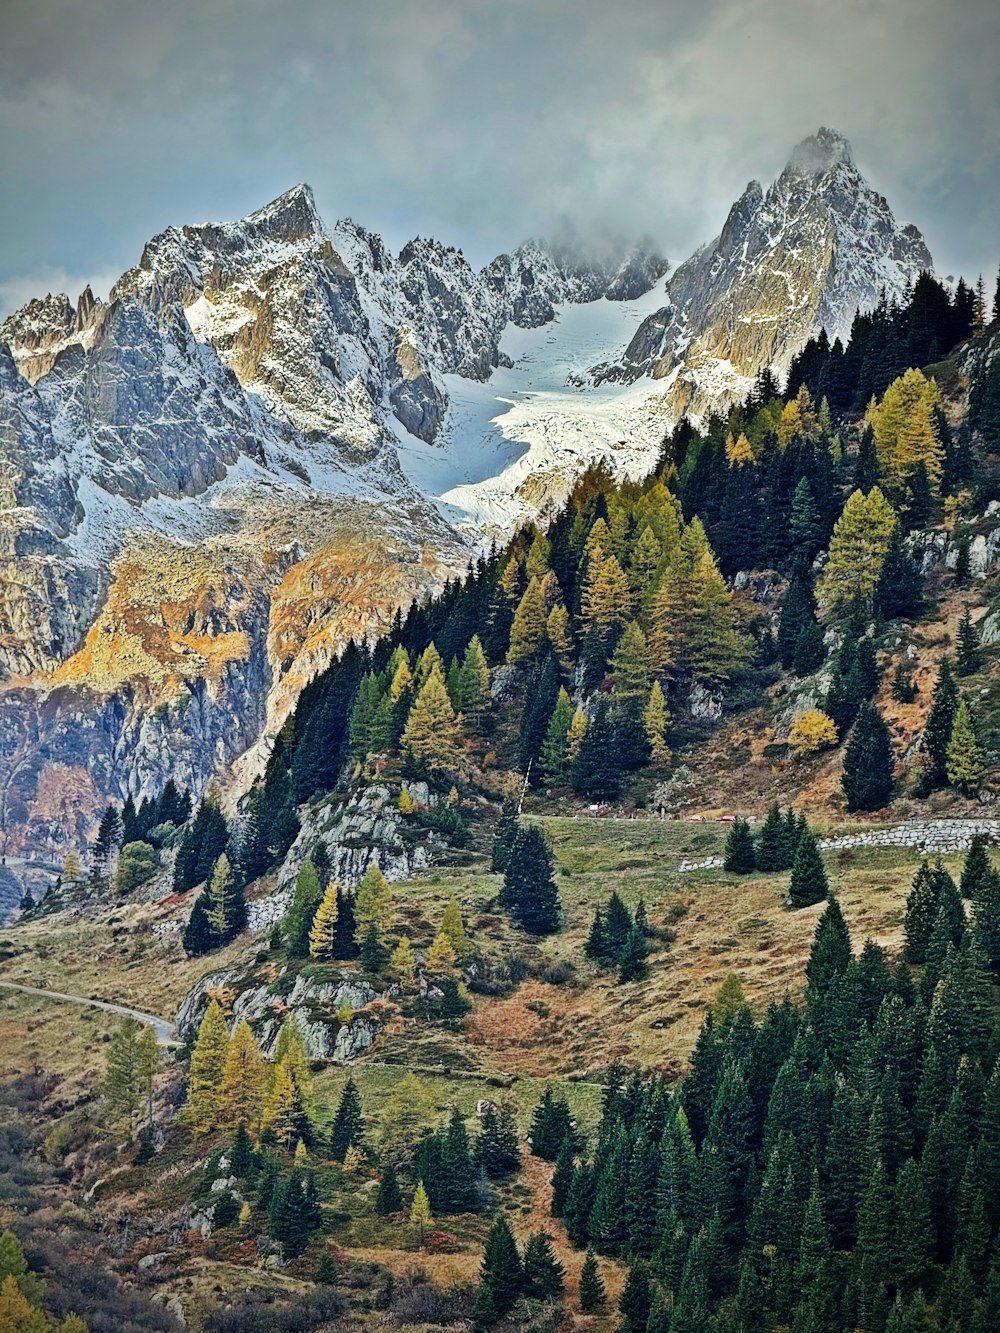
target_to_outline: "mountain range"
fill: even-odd
[[[742,395],[762,367],[781,372],[812,333],[844,337],[856,310],[899,295],[932,260],[917,229],[897,223],[885,199],[864,179],[843,137],[824,129],[800,144],[768,191],[753,181],[733,207],[719,237],[672,272],[652,242],[622,240],[593,249],[569,232],[550,242],[529,242],[475,270],[456,248],[418,237],[393,256],[378,235],[347,219],[326,230],[307,186],[299,185],[239,222],[167,228],[102,299],[53,295],[32,301],[0,324],[0,578],[0,831],[11,849],[52,861],[85,841],[95,810],[106,797],[154,793],[170,775],[198,790],[216,773],[238,790],[256,770],[302,685],[350,638],[378,632],[401,604],[438,588],[487,540],[553,511],[586,465],[603,459],[619,474],[641,475],[657,453],[664,433],[685,413],[699,416]]]

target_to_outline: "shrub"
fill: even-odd
[[[789,737],[789,743],[798,755],[812,754],[836,745],[838,740],[837,728],[832,718],[820,709],[812,708],[800,712],[796,714]]]

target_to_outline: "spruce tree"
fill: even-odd
[[[371,974],[378,974],[384,969],[388,962],[388,951],[381,941],[376,925],[372,923],[362,941],[359,954],[361,965],[364,971]]]
[[[551,934],[559,929],[561,916],[558,890],[554,880],[552,854],[544,835],[536,825],[528,825],[521,829],[509,855],[500,902],[518,924],[529,933],[538,935]]]
[[[567,1135],[564,1139],[557,1158],[551,1180],[552,1191],[550,1209],[553,1216],[558,1217],[563,1215],[576,1168],[576,1153],[572,1137]]]
[[[926,794],[948,784],[947,753],[958,704],[958,693],[951,672],[949,659],[943,658],[940,664],[936,685],[933,692],[931,706],[920,744],[924,760],[921,776],[921,788]]]
[[[864,703],[861,707],[845,752],[842,782],[849,811],[881,809],[890,802],[893,783],[893,754],[888,729],[878,711],[870,703]]]
[[[565,1100],[554,1095],[551,1086],[547,1084],[542,1097],[533,1114],[529,1135],[532,1155],[553,1162],[557,1160],[567,1137],[575,1144],[576,1138],[568,1105]]]
[[[553,1300],[563,1292],[565,1271],[555,1254],[550,1236],[544,1230],[531,1235],[526,1243],[522,1263],[522,1290],[527,1297],[541,1300]]]
[[[603,919],[603,934],[605,945],[604,961],[608,963],[617,963],[621,956],[634,923],[631,915],[615,889],[608,900]]]
[[[384,1216],[395,1214],[402,1212],[404,1207],[403,1199],[395,1169],[391,1161],[383,1167],[380,1177],[378,1191],[376,1196],[375,1209],[378,1214]]]
[[[827,907],[817,923],[813,944],[806,970],[809,998],[813,1003],[827,995],[836,980],[849,972],[853,958],[851,937],[838,901],[835,897],[831,897]]]
[[[763,872],[770,873],[791,869],[791,859],[789,854],[787,828],[778,805],[773,803],[758,835],[755,848],[755,862],[757,869]]]
[[[738,818],[730,827],[726,842],[724,860],[724,869],[728,872],[741,875],[752,873],[756,868],[756,861],[754,843],[748,821]]]
[[[994,869],[985,838],[977,834],[972,839],[964,861],[960,884],[961,898],[974,902],[984,901],[993,891],[993,882],[999,873]]]
[[[521,1261],[510,1225],[504,1212],[500,1212],[495,1220],[485,1243],[481,1275],[482,1284],[489,1288],[496,1317],[501,1318],[513,1309],[521,1289],[522,1275]]]
[[[622,1316],[621,1333],[645,1333],[652,1305],[652,1291],[645,1265],[639,1262],[635,1262],[630,1265],[625,1286],[619,1299],[618,1306]]]
[[[830,889],[824,866],[814,837],[807,830],[800,839],[792,868],[788,899],[788,905],[793,908],[800,908],[821,902],[828,897]]]
[[[958,629],[958,647],[956,657],[956,673],[960,676],[968,676],[974,674],[981,669],[983,660],[982,656],[980,632],[971,619],[970,606],[966,604]]]
[[[349,1077],[344,1087],[330,1133],[329,1154],[334,1161],[343,1162],[349,1148],[362,1144],[364,1136],[364,1121],[360,1096],[353,1078]]]
[[[491,858],[491,868],[494,873],[505,873],[510,854],[520,831],[519,803],[514,796],[508,795],[503,802],[501,814],[494,831]]]
[[[585,1313],[593,1313],[602,1309],[605,1299],[605,1289],[594,1251],[588,1248],[581,1270],[579,1284],[579,1300],[581,1310]]]
[[[816,620],[810,619],[803,624],[796,642],[792,665],[796,676],[804,677],[818,670],[826,659],[826,648],[822,629]]]
[[[634,925],[628,934],[619,959],[619,984],[644,979],[648,974],[648,944],[642,931]]]
[[[906,550],[901,526],[896,524],[874,594],[875,611],[885,620],[900,618],[912,618],[920,613],[923,603],[923,583],[919,567]]]
[[[518,1131],[512,1105],[506,1102],[498,1109],[489,1103],[483,1115],[480,1135],[476,1145],[476,1160],[481,1170],[489,1179],[502,1179],[518,1171],[521,1165]]]

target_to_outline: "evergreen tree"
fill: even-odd
[[[755,848],[755,865],[762,872],[771,873],[790,869],[794,854],[794,849],[789,849],[788,828],[778,805],[773,803],[758,836]]]
[[[207,913],[205,896],[200,894],[194,903],[182,936],[182,944],[185,951],[190,957],[200,956],[210,951],[213,946],[213,936]]]
[[[476,1147],[476,1159],[481,1170],[489,1179],[501,1179],[518,1171],[521,1165],[518,1135],[513,1108],[509,1103],[505,1103],[497,1110],[491,1103],[487,1107],[483,1116],[480,1135]]]
[[[618,963],[634,925],[633,919],[616,891],[612,891],[605,910],[603,929],[606,950],[604,961],[608,963]]]
[[[892,792],[894,759],[888,729],[878,711],[870,703],[863,703],[845,752],[842,784],[847,800],[847,810],[878,810],[890,802]]]
[[[908,704],[913,702],[917,694],[917,687],[905,664],[905,659],[901,657],[898,662],[894,672],[891,684],[891,695],[895,701],[904,704]]]
[[[311,1209],[301,1174],[296,1170],[291,1173],[287,1180],[276,1189],[269,1209],[271,1236],[281,1242],[284,1256],[289,1259],[296,1257],[304,1251],[308,1243],[311,1229]]]
[[[530,1236],[525,1247],[522,1263],[522,1290],[526,1296],[540,1300],[553,1300],[563,1292],[565,1271],[556,1257],[550,1236],[542,1230]]]
[[[964,861],[960,886],[962,898],[976,903],[986,901],[993,890],[993,881],[997,876],[984,837],[977,835],[972,839]]]
[[[824,866],[813,835],[807,831],[800,838],[792,868],[788,899],[788,905],[793,908],[800,908],[824,901],[829,895],[829,885]]]
[[[455,771],[461,762],[462,744],[462,720],[455,713],[440,669],[433,669],[421,688],[411,709],[402,736],[402,744],[417,765],[425,765],[432,770]]]
[[[568,753],[568,736],[574,710],[569,696],[564,688],[560,688],[555,707],[550,718],[540,756],[540,767],[542,776],[545,781],[554,786],[562,785],[568,780],[570,765]]]
[[[626,938],[619,960],[619,984],[644,979],[648,974],[648,944],[642,931],[634,925]]]
[[[617,794],[621,786],[622,767],[614,730],[609,717],[608,706],[604,700],[599,700],[588,722],[579,747],[577,758],[572,771],[572,784],[576,790],[597,797],[611,798]]]
[[[579,1298],[581,1310],[585,1313],[593,1313],[602,1309],[605,1299],[605,1287],[600,1275],[597,1259],[592,1250],[588,1249],[581,1270],[579,1284]]]
[[[645,1333],[652,1305],[652,1292],[645,1264],[635,1262],[630,1265],[625,1286],[619,1299],[618,1305],[622,1316],[621,1333]]]
[[[576,1152],[572,1136],[566,1135],[557,1157],[551,1180],[552,1192],[550,1207],[552,1215],[558,1217],[563,1215],[576,1168]]]
[[[930,711],[920,744],[924,759],[921,781],[922,791],[928,793],[948,784],[947,753],[958,704],[958,693],[951,672],[949,659],[943,658],[940,664],[937,680],[933,693]]]
[[[970,544],[968,535],[963,533],[956,540],[956,559],[954,573],[955,587],[967,587],[971,581],[971,571]]]
[[[800,677],[806,676],[819,669],[826,657],[826,648],[822,630],[815,618],[803,622],[796,644],[792,664],[795,674]]]
[[[849,972],[853,958],[851,937],[836,897],[831,897],[827,907],[817,923],[814,941],[806,969],[809,998],[814,1003],[827,995],[835,985],[837,980]]]
[[[293,896],[282,923],[282,937],[291,957],[306,957],[310,951],[310,934],[314,917],[323,895],[317,868],[310,858],[305,858],[297,872]],[[332,920],[336,920],[335,909]]]
[[[367,974],[378,974],[384,969],[388,962],[388,951],[382,943],[376,926],[373,922],[369,927],[367,933],[361,942],[359,955],[362,968]]]
[[[395,911],[391,887],[377,863],[373,861],[366,870],[359,885],[354,904],[355,938],[361,945],[373,929],[380,942],[384,940],[392,929],[395,918]]]
[[[155,1034],[149,1026],[131,1017],[125,1017],[112,1035],[108,1049],[106,1073],[101,1085],[101,1095],[107,1107],[111,1124],[131,1136],[135,1129],[142,1111],[147,1104],[151,1107],[152,1083],[158,1056]]]
[[[960,676],[968,676],[974,674],[981,669],[982,661],[981,640],[979,631],[972,621],[969,605],[966,604],[958,629],[958,648],[956,656],[956,673]]]
[[[559,929],[561,916],[558,890],[553,877],[553,856],[542,831],[536,825],[528,825],[521,830],[510,852],[500,899],[501,904],[521,927],[532,934],[549,934]]]
[[[362,1145],[364,1137],[364,1122],[360,1097],[354,1079],[349,1077],[344,1087],[330,1133],[329,1154],[333,1160],[343,1162],[349,1148]]]
[[[511,851],[520,831],[519,804],[515,797],[509,795],[504,799],[500,817],[494,831],[491,858],[491,868],[494,873],[505,873]]]
[[[748,821],[738,818],[730,827],[725,847],[724,868],[727,872],[741,875],[752,873],[756,868],[756,861],[754,843]]]
[[[919,567],[906,550],[901,526],[897,524],[892,533],[884,562],[875,591],[875,610],[884,619],[909,618],[918,615],[923,606],[923,585]]]
[[[510,1225],[505,1214],[501,1211],[495,1220],[485,1243],[481,1275],[482,1284],[489,1288],[496,1317],[501,1318],[513,1309],[520,1291],[522,1279],[521,1261]]]
[[[391,1161],[382,1168],[375,1205],[376,1212],[380,1215],[385,1216],[403,1212],[404,1204],[395,1169]]]
[[[550,1085],[546,1085],[543,1095],[533,1114],[529,1135],[532,1155],[553,1162],[557,1160],[567,1137],[576,1145],[576,1137],[568,1105],[564,1099],[555,1097]]]
[[[981,785],[986,769],[986,760],[976,734],[968,704],[963,698],[959,703],[955,716],[951,735],[946,752],[947,776],[951,785],[958,787],[968,796],[976,795]]]
[[[335,1285],[339,1279],[335,1263],[329,1251],[324,1249],[312,1279],[318,1284],[330,1286]]]

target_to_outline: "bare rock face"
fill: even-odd
[[[782,372],[807,339],[825,328],[831,340],[847,338],[856,308],[871,309],[883,288],[891,300],[933,262],[917,228],[897,223],[885,198],[870,186],[854,164],[849,143],[840,134],[825,128],[798,144],[779,178],[765,191],[753,180],[733,206],[719,236],[678,267],[667,285],[668,304],[643,322],[617,364],[595,368],[597,378],[634,379],[641,375],[671,380],[671,394],[678,410],[698,414],[727,397],[743,394],[757,372],[767,366]]]

